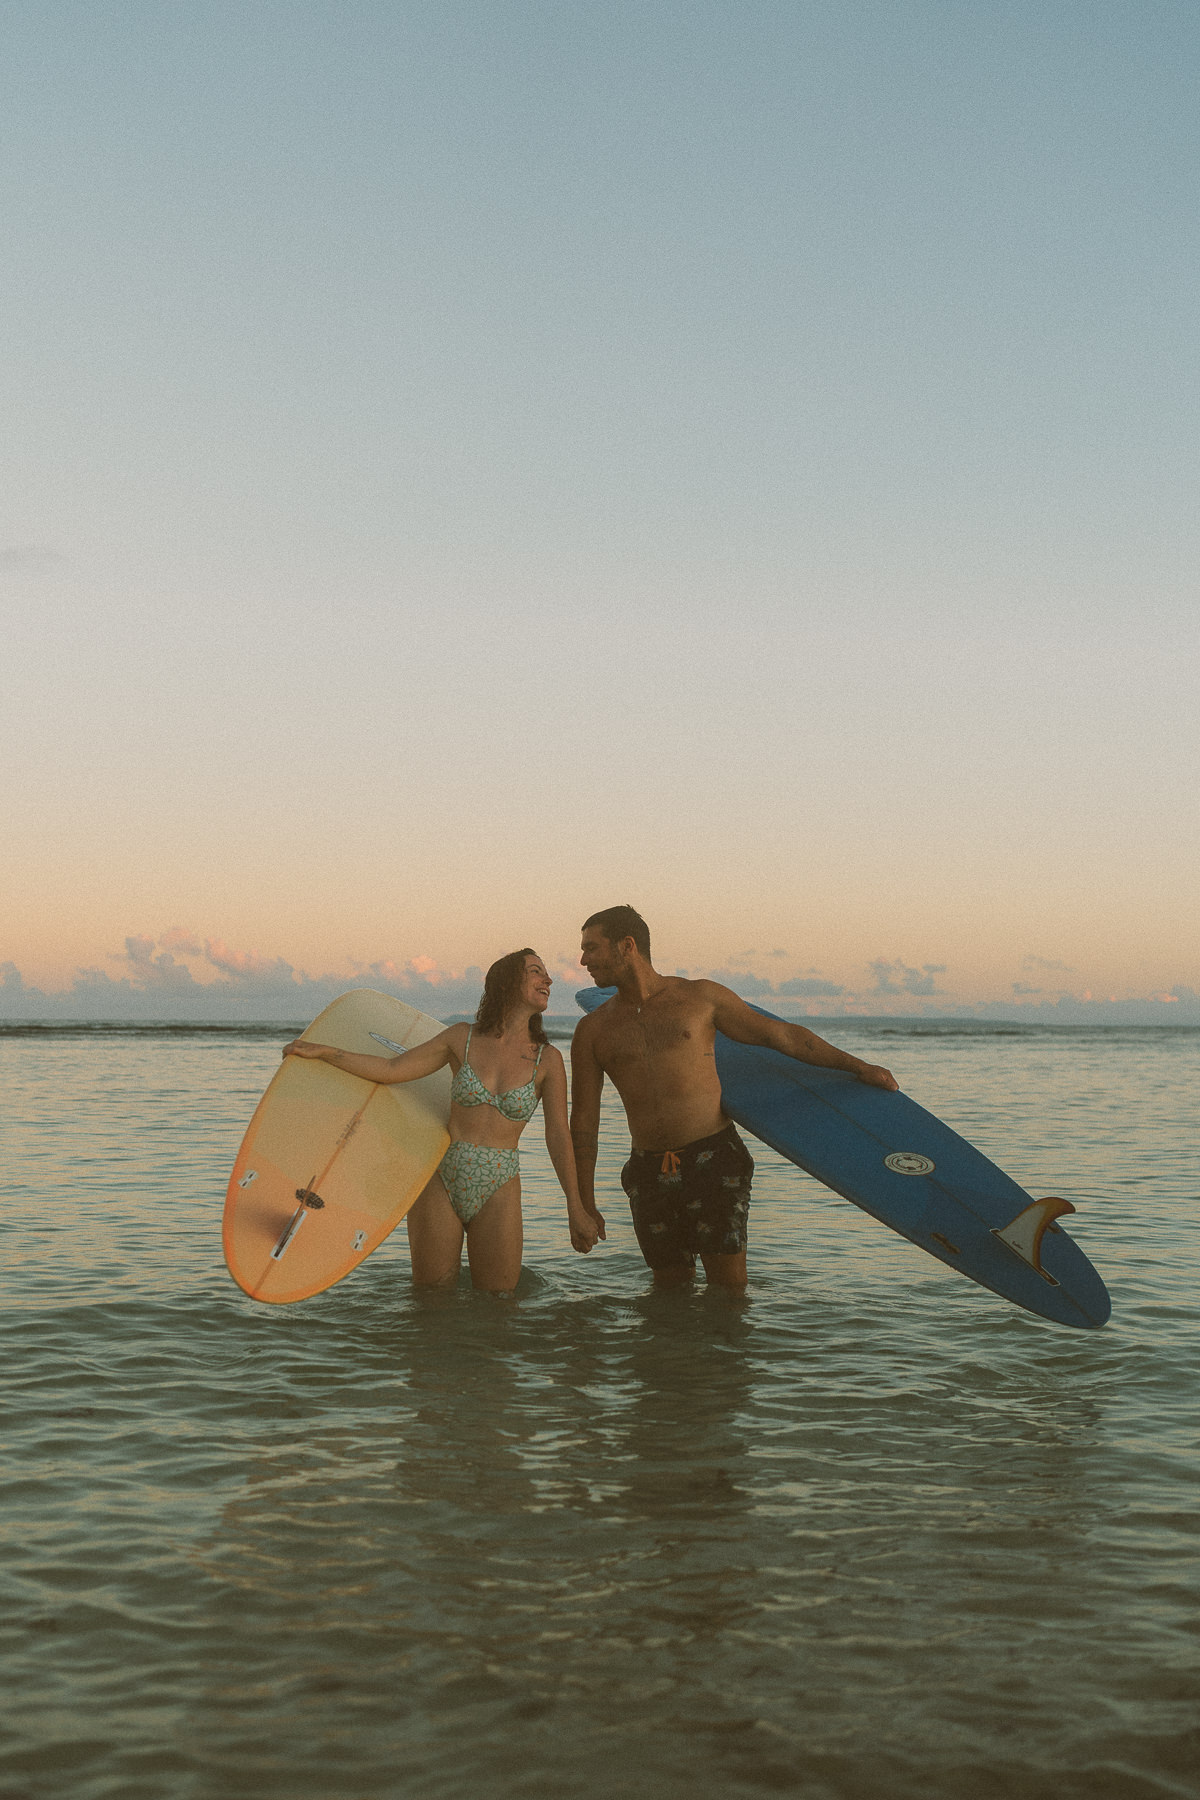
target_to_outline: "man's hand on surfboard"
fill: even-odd
[[[898,1091],[899,1085],[889,1070],[879,1065],[871,1065],[862,1063],[855,1072],[857,1080],[865,1084],[878,1086],[890,1091]]]

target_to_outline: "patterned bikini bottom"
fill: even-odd
[[[500,1149],[457,1140],[452,1142],[443,1159],[438,1172],[456,1214],[464,1226],[468,1226],[495,1191],[519,1174],[519,1155],[516,1149]]]

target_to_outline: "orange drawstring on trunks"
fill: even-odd
[[[668,1151],[663,1156],[660,1172],[665,1175],[673,1175],[679,1173],[680,1159],[676,1153]]]

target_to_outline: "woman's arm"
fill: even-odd
[[[574,1249],[586,1255],[605,1234],[604,1221],[598,1214],[585,1210],[580,1197],[574,1151],[568,1124],[566,1075],[562,1055],[551,1045],[545,1057],[545,1072],[541,1097],[542,1101],[546,1144],[559,1181],[567,1200],[570,1237]]]
[[[282,1055],[327,1062],[369,1082],[391,1085],[419,1080],[447,1064],[452,1048],[456,1055],[460,1054],[454,1037],[466,1027],[452,1026],[430,1040],[391,1058],[340,1050],[335,1047],[298,1039],[284,1047]]]

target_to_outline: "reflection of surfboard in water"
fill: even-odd
[[[737,1044],[718,1033],[716,1059],[726,1114],[789,1160],[949,1266],[1027,1310],[1061,1324],[1084,1328],[1103,1326],[1110,1313],[1109,1295],[1097,1271],[1055,1220],[1075,1209],[1060,1198],[1035,1200],[973,1146],[902,1093],[871,1087],[842,1072],[806,1065],[773,1050]],[[590,1013],[616,991],[593,988],[576,994],[578,1004]]]
[[[376,1248],[407,1213],[440,1162],[447,1146],[451,1075],[448,1067],[417,1082],[395,1087],[372,1084],[324,1062],[287,1057],[276,1072],[246,1132],[230,1180],[224,1218],[224,1253],[233,1278],[254,1299],[281,1304],[317,1294],[346,1276]],[[305,1039],[367,1054],[383,1055],[422,1044],[445,1026],[391,996],[358,989],[335,1000],[302,1035]]]

